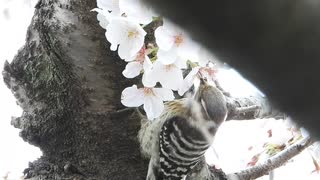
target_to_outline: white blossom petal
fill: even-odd
[[[156,61],[154,65],[154,67],[151,74],[150,73],[150,78],[154,79],[159,82],[163,86],[161,87],[168,88],[174,90],[178,90],[183,80],[183,77],[181,69],[179,69],[176,65],[172,64],[168,65],[165,65],[158,61]]]
[[[200,46],[197,43],[190,39],[190,37],[185,34],[181,35],[185,37],[182,38],[184,38],[183,42],[178,46],[180,47],[176,47],[177,52],[179,56],[185,59],[188,59],[193,61],[197,59],[198,58]]]
[[[148,71],[150,71],[152,69],[153,65],[150,59],[146,54],[145,57],[143,65],[143,68],[145,72]]]
[[[200,48],[199,44],[192,40],[190,36],[183,30],[169,21],[165,20],[163,26],[159,27],[155,30],[155,34],[156,42],[159,47],[160,50],[168,51],[171,50],[175,51],[178,55],[185,59],[188,59],[193,60],[198,58],[198,52]]]
[[[131,58],[132,56],[136,55],[138,51],[142,48],[144,42],[144,38],[146,34],[146,33],[140,25],[130,21],[128,19],[124,18],[113,18],[106,28],[106,36],[107,40],[111,43],[111,49],[112,51],[115,47],[115,46],[119,44],[118,55],[123,59]]]
[[[136,60],[136,56],[138,55],[135,55],[129,58],[128,58],[123,59],[127,62],[135,61]]]
[[[148,24],[152,22],[152,16],[148,16],[145,14],[136,14],[134,15],[129,15],[128,18],[133,21],[137,22],[141,24]]]
[[[99,21],[99,25],[103,28],[106,29],[106,27],[109,23],[109,21],[107,17],[106,18],[106,14],[109,13],[104,11],[104,10],[97,8],[95,8],[90,11],[94,11],[98,13],[97,16],[97,20]]]
[[[152,17],[153,17],[155,13],[148,7],[144,5],[144,3],[140,0],[120,0],[120,6],[121,12],[126,14],[127,18],[133,21],[137,22],[141,24],[148,24],[152,21]]]
[[[146,33],[142,28],[142,27],[139,26],[138,31],[139,29],[139,32],[138,37],[137,37],[134,39],[129,39],[131,40],[132,48],[130,52],[131,54],[131,56],[135,54],[143,47]]]
[[[156,42],[159,48],[160,49],[166,51],[167,51],[172,48],[172,47],[174,43],[173,34],[166,30],[164,26],[161,26],[157,28],[154,33],[155,34]]]
[[[123,59],[131,57],[137,54],[144,44],[144,38],[146,34],[146,32],[139,26],[137,26],[137,27],[131,30],[127,30],[129,31],[133,31],[138,34],[134,36],[137,36],[135,37],[129,38],[128,35],[129,32],[126,33],[127,39],[119,45],[119,51],[118,49],[119,56]]]
[[[102,28],[106,29],[106,27],[109,23],[109,22],[105,16],[99,13],[97,15],[98,22],[99,20],[99,24]]]
[[[132,57],[133,53],[134,55],[133,50],[133,43],[132,45],[129,41],[130,40],[126,41],[125,41],[119,45],[118,52],[119,57],[122,59],[126,59]],[[134,50],[139,49],[137,48],[135,49]]]
[[[187,69],[187,64],[185,60],[180,57],[178,57],[174,63],[178,68],[183,69]]]
[[[120,13],[119,0],[97,0],[97,5],[98,7],[107,11],[112,11],[113,13],[118,12],[116,13]]]
[[[212,67],[201,67],[203,68],[199,68],[201,69],[199,70],[203,78],[207,79],[209,81],[214,82],[212,81],[216,80],[217,69],[215,69]]]
[[[118,46],[118,44],[111,44],[110,46],[110,50],[115,51],[117,50]]]
[[[126,22],[122,19],[124,18],[115,18],[111,20],[111,21],[106,28],[106,30],[107,30],[105,34],[107,39],[111,44],[111,47],[109,48],[113,48],[110,50],[114,50],[114,46],[115,47],[119,44],[124,41],[124,37],[126,34]]]
[[[174,96],[172,90],[164,88],[154,88],[153,91],[157,97],[158,97],[163,101],[170,101],[174,100],[175,97]]]
[[[90,11],[94,11],[98,12],[97,18],[99,22],[100,26],[106,29],[107,24],[108,25],[112,18],[119,17],[122,15],[120,13],[119,0],[97,0],[97,6],[100,8],[95,8]]]
[[[143,69],[143,65],[139,62],[131,62],[127,64],[125,70],[121,73],[127,78],[133,78],[139,75],[142,69]]]
[[[159,49],[157,55],[157,61],[159,61],[166,65],[171,64],[175,62],[177,60],[178,56],[176,52],[176,51],[173,50],[165,51],[161,49]]]
[[[121,103],[126,106],[129,107],[138,107],[142,105],[144,101],[144,96],[143,89],[137,89],[137,86],[135,85],[131,86],[133,87],[128,87],[123,90],[122,92],[121,99]]]
[[[192,87],[192,86],[194,82],[194,80],[196,76],[199,71],[200,67],[197,67],[193,68],[185,78],[182,83],[178,90],[178,94],[181,96]]]
[[[112,8],[113,5],[111,0],[97,0],[97,6],[100,8],[107,9],[105,10],[110,10],[111,12]]]
[[[154,79],[152,75],[153,73],[153,71],[152,71],[148,70],[150,71],[145,71],[142,77],[142,82],[145,87],[153,87],[155,86],[157,82],[156,79]]]
[[[127,62],[134,61],[141,61],[145,59],[146,54],[146,50],[143,46],[134,56],[127,58],[123,59]]]
[[[145,96],[144,101],[144,106],[143,106],[148,118],[148,119],[153,120],[155,118],[159,117],[164,109],[164,105],[162,100],[159,98],[155,96],[149,95],[151,96]]]

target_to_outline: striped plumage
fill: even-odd
[[[210,143],[205,137],[199,129],[195,128],[188,123],[188,120],[179,116],[174,116],[165,122],[160,133],[160,165],[162,172],[164,179],[175,179],[179,180],[183,177],[187,175],[194,166],[199,162],[206,151],[210,147]]]
[[[139,133],[139,139],[142,152],[146,157],[150,158],[147,180],[182,180],[198,162],[203,158],[204,154],[211,144],[217,129],[221,123],[225,120],[227,112],[226,104],[223,94],[216,88],[203,83],[199,88],[198,93],[192,98],[185,98],[165,103],[165,109],[160,117],[153,121],[143,120],[141,129]]]

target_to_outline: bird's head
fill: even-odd
[[[199,102],[201,105],[205,114],[204,118],[205,117],[207,117],[207,119],[214,121],[215,124],[219,126],[226,118],[227,114],[227,109],[226,102],[225,98],[223,94],[218,88],[213,85],[208,84],[208,83],[205,79],[201,78],[200,79],[200,84],[194,96],[195,100]]]

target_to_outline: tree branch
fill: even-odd
[[[256,105],[251,105],[253,106],[245,107],[240,107],[235,109],[235,113],[240,114],[245,113],[252,112],[256,111],[260,109],[260,106]]]
[[[231,94],[221,87],[221,86],[218,80],[215,80],[214,82],[216,86],[224,95],[227,100],[227,104],[228,112],[227,120],[244,120],[255,119],[260,118],[258,119],[267,118],[283,119],[287,116],[285,114],[281,112],[276,108],[268,101],[266,97],[262,97],[261,95],[239,98],[232,97]]]
[[[227,100],[227,104],[228,112],[227,120],[246,120],[255,119],[260,118],[258,119],[267,118],[283,119],[287,116],[285,114],[281,112],[270,103],[267,99],[267,98],[260,96],[253,96],[241,98],[235,98],[231,96],[229,97],[226,96]]]
[[[264,175],[266,175],[271,171],[283,165],[289,160],[299,154],[305,149],[312,144],[313,141],[308,137],[301,140],[292,145],[285,150],[274,156],[269,159],[264,163],[242,171],[237,173],[227,175],[230,180],[236,179],[241,180],[246,180],[255,179]]]

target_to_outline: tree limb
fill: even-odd
[[[297,142],[281,152],[274,156],[269,159],[264,163],[242,171],[237,173],[231,174],[228,175],[228,179],[232,180],[235,179],[242,180],[246,180],[255,179],[264,175],[266,175],[271,171],[283,165],[289,160],[299,154],[305,149],[312,144],[312,141],[310,137],[306,137]]]
[[[256,111],[260,109],[260,106],[256,105],[251,105],[253,106],[244,107],[240,107],[235,109],[235,113],[239,114],[251,112]]]
[[[258,96],[254,96],[239,98],[235,98],[231,96],[229,97],[226,96],[227,100],[227,104],[228,112],[227,120],[244,120],[268,118],[283,119],[287,116],[286,115],[273,106],[267,99],[266,97]]]
[[[258,119],[267,118],[283,119],[287,116],[285,114],[281,112],[270,103],[267,99],[267,98],[260,95],[250,96],[251,97],[236,98],[234,97],[228,92],[223,88],[221,86],[218,80],[215,80],[214,82],[216,86],[224,95],[227,100],[227,104],[228,112],[227,120],[244,120],[255,119],[260,118]]]

